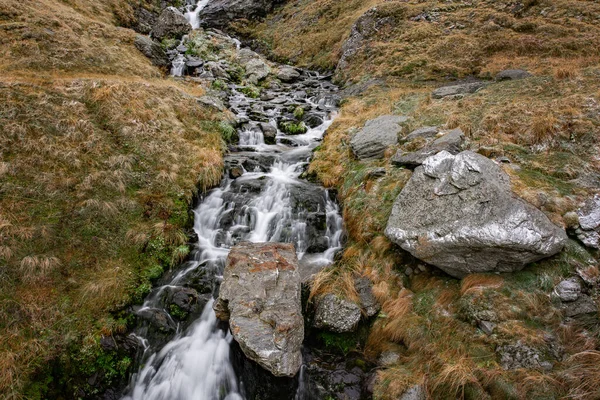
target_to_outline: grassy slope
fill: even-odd
[[[553,286],[578,268],[590,276],[598,276],[597,254],[589,254],[574,242],[559,256],[505,276],[474,275],[461,282],[427,268],[425,272],[407,279],[402,272],[408,265],[415,269],[415,260],[400,252],[382,234],[394,199],[408,179],[411,172],[391,166],[389,158],[397,149],[390,149],[384,160],[364,163],[353,158],[348,143],[350,136],[370,118],[389,113],[411,116],[404,131],[426,125],[438,125],[448,129],[460,126],[469,138],[469,147],[492,157],[507,156],[521,169],[507,168],[515,192],[545,212],[555,223],[569,228],[573,222],[568,213],[595,191],[584,184],[585,177],[598,176],[598,130],[600,126],[597,46],[600,36],[597,21],[600,9],[596,3],[577,1],[526,1],[518,12],[514,2],[408,2],[300,0],[290,1],[253,32],[277,56],[307,66],[334,69],[353,22],[367,10],[377,5],[383,15],[393,15],[397,23],[382,29],[352,58],[342,76],[348,81],[360,81],[374,77],[385,77],[386,85],[372,87],[365,95],[348,99],[315,156],[309,171],[328,186],[338,188],[350,241],[341,260],[318,276],[312,291],[313,296],[328,290],[356,299],[352,277],[362,274],[370,278],[383,309],[373,326],[364,352],[375,358],[386,349],[400,353],[400,362],[378,372],[375,398],[394,399],[415,383],[424,383],[431,398],[599,398],[600,325],[597,317],[564,324],[560,309],[549,300]],[[505,68],[526,68],[537,75],[524,81],[498,83],[460,100],[432,100],[429,96],[435,84],[426,82],[470,75],[488,77]],[[519,340],[548,354],[555,345],[564,349],[564,356],[551,372],[528,370],[504,371],[499,364],[495,348]],[[498,326],[493,336],[486,336],[471,323],[473,313],[488,309],[498,310]],[[417,22],[410,19],[426,11],[438,22]],[[369,177],[369,170],[383,166],[388,174],[382,178]]]
[[[122,2],[8,0],[0,3],[0,210],[0,398],[20,398],[32,372],[47,366],[47,362],[70,348],[77,349],[69,354],[83,374],[91,374],[104,367],[115,377],[128,369],[128,359],[117,365],[97,362],[99,337],[124,330],[127,320],[113,317],[109,312],[139,299],[149,290],[151,281],[187,254],[185,229],[190,225],[189,207],[199,185],[204,188],[215,184],[221,177],[223,145],[213,112],[199,107],[195,99],[203,90],[166,79],[133,47],[134,32],[114,26],[131,16],[131,9]]]

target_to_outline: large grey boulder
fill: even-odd
[[[226,28],[229,22],[239,18],[250,19],[256,19],[265,16],[272,11],[275,5],[283,1],[278,0],[211,0],[199,14],[202,26],[221,28]]]
[[[398,166],[402,166],[413,169],[422,164],[427,158],[440,152],[441,151],[446,151],[452,154],[456,154],[461,151],[465,138],[463,131],[459,127],[446,133],[421,149],[410,152],[406,152],[399,150],[397,152],[391,159],[392,164]]]
[[[567,302],[576,301],[580,296],[582,290],[581,285],[576,278],[573,278],[561,281],[554,289],[553,294],[557,297],[563,302]]]
[[[594,197],[587,200],[584,204],[577,212],[579,222],[579,226],[576,230],[577,238],[583,242],[586,246],[598,249],[600,246],[600,195],[595,195]]]
[[[456,97],[461,96],[467,94],[474,93],[487,85],[483,82],[471,82],[469,83],[465,83],[454,85],[448,86],[444,86],[437,89],[432,92],[432,98],[439,99],[451,96]]]
[[[372,120],[368,121],[363,128],[351,138],[350,145],[355,155],[360,159],[375,159],[382,158],[386,149],[390,146],[398,143],[398,135],[402,129],[401,124],[409,119],[404,116],[384,115]]]
[[[248,82],[255,84],[269,75],[271,71],[270,67],[263,60],[259,58],[255,58],[247,62],[244,66],[246,71],[246,75]]]
[[[283,82],[292,82],[299,78],[300,77],[300,73],[294,68],[289,66],[281,66],[277,72],[277,77]]]
[[[416,168],[410,180],[396,199],[385,233],[388,238],[416,257],[443,270],[453,276],[461,278],[470,273],[491,272],[510,272],[522,269],[526,264],[555,254],[562,250],[567,241],[567,236],[563,229],[555,225],[540,211],[511,193],[509,177],[494,162],[476,153],[465,151],[455,155],[443,151],[426,159],[420,167]]]
[[[161,13],[152,29],[152,37],[160,41],[165,38],[172,38],[179,39],[184,35],[190,32],[192,28],[190,24],[182,13],[174,7],[166,7]]]
[[[218,318],[229,322],[232,334],[246,356],[253,360],[276,376],[294,377],[302,365],[301,348],[304,336],[304,325],[301,310],[301,285],[297,267],[296,253],[293,244],[273,243],[256,243],[242,242],[232,248],[228,256],[218,299],[213,306]]]
[[[160,67],[164,67],[168,66],[169,62],[168,58],[165,51],[160,44],[154,41],[147,36],[137,34],[135,39],[134,44],[138,50],[148,58],[155,65]]]
[[[356,303],[339,297],[334,294],[330,293],[318,299],[316,304],[314,321],[313,323],[314,327],[338,333],[351,332],[356,329],[361,318],[361,309]]]

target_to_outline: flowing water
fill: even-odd
[[[243,383],[236,375],[230,357],[231,334],[219,324],[212,309],[212,296],[216,291],[229,249],[240,241],[265,242],[292,242],[296,247],[302,277],[307,276],[332,262],[335,254],[342,246],[342,220],[338,207],[325,189],[301,179],[312,153],[335,116],[335,86],[318,74],[304,71],[295,83],[281,84],[265,91],[261,99],[249,98],[231,83],[227,102],[230,109],[242,123],[238,130],[239,145],[231,148],[226,160],[226,171],[221,186],[206,194],[194,211],[195,217],[194,228],[197,238],[192,260],[175,272],[166,285],[156,288],[137,312],[141,317],[159,318],[165,326],[174,330],[167,343],[148,344],[149,328],[145,325],[135,333],[145,348],[140,370],[132,377],[126,400],[235,400],[245,398]],[[170,313],[165,298],[183,288],[190,288],[200,275],[213,282],[212,289],[201,314],[192,324],[185,328]],[[309,129],[302,135],[287,135],[277,128],[283,120],[292,120],[292,111],[302,106]],[[203,0],[187,15],[191,23],[197,22],[197,13],[207,2]],[[289,399],[302,399],[303,372],[300,377],[300,393],[290,393]],[[276,137],[265,140],[264,131],[276,132]],[[180,55],[178,62],[185,62],[184,56]]]

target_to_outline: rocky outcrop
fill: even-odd
[[[489,272],[509,272],[521,269],[528,263],[553,255],[562,250],[567,240],[564,230],[556,226],[540,211],[511,193],[509,177],[494,162],[478,154],[468,151],[455,155],[444,151],[426,159],[422,166],[418,167],[396,200],[386,230],[387,237],[417,258],[436,266],[453,276],[460,278],[470,273]]]
[[[541,352],[538,350],[526,345],[519,341],[515,344],[511,344],[498,347],[497,352],[500,357],[500,363],[504,370],[509,370],[522,368],[552,370],[552,365],[549,361],[545,360]]]
[[[462,96],[466,94],[474,93],[487,85],[483,82],[471,82],[469,83],[465,83],[454,85],[440,87],[432,92],[432,98],[436,99],[440,99],[446,97],[458,97]]]
[[[427,139],[432,139],[437,135],[440,130],[437,126],[426,126],[414,130],[405,137],[403,139],[404,142],[409,142],[418,138]]]
[[[375,159],[382,158],[386,149],[390,146],[398,143],[398,135],[402,129],[401,124],[409,119],[404,116],[384,115],[367,122],[361,131],[357,132],[350,141],[350,145],[355,155],[360,159]]]
[[[268,13],[272,11],[275,5],[282,2],[281,0],[211,0],[200,13],[199,16],[202,26],[221,28],[226,28],[229,23],[236,19],[255,19],[265,17]]]
[[[511,69],[507,70],[504,70],[500,72],[496,75],[495,80],[498,81],[515,80],[524,79],[529,77],[532,76],[531,73],[521,69]]]
[[[452,154],[456,154],[460,152],[465,139],[464,134],[460,128],[456,128],[444,134],[429,144],[418,150],[410,152],[399,150],[391,159],[392,164],[408,168],[413,169],[422,164],[425,159],[442,151],[446,151]],[[422,138],[431,137],[434,128],[426,130],[412,132],[413,137],[418,134]]]
[[[297,259],[293,244],[271,243],[255,243],[243,242],[232,248],[227,260],[219,295],[214,307],[217,317],[225,321],[229,321],[231,332],[246,356],[253,360],[276,376],[295,376],[302,364],[301,347],[304,336],[304,325],[301,312],[300,279],[297,270]]]
[[[378,33],[386,26],[393,26],[401,13],[397,12],[388,13],[385,7],[375,7],[370,9],[357,19],[353,25],[349,36],[344,43],[342,47],[342,54],[336,68],[336,74],[339,78],[345,69],[347,69],[350,63],[350,59],[358,53],[360,49],[367,45],[369,41],[373,40]]]
[[[579,240],[587,246],[597,249],[600,249],[600,195],[596,195],[592,198],[587,200],[581,208],[577,212],[579,222],[579,226],[575,232]]]
[[[284,66],[279,68],[277,72],[277,78],[281,80],[283,82],[293,82],[300,77],[300,73],[294,68],[289,66]]]
[[[338,333],[351,332],[355,330],[361,318],[361,310],[358,304],[348,300],[340,298],[334,294],[329,293],[317,300],[313,325],[315,328],[322,329]]]
[[[160,67],[165,67],[169,65],[169,60],[164,50],[160,44],[154,41],[147,36],[141,35],[136,35],[134,43],[137,49],[150,59],[153,64]]]
[[[173,7],[167,7],[161,13],[152,29],[152,37],[160,41],[161,40],[167,38],[172,38],[179,39],[184,35],[190,32],[192,28],[190,24],[182,13],[177,9]]]

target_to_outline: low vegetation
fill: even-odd
[[[43,398],[46,385],[59,385],[81,394],[89,390],[83,378],[101,370],[107,382],[124,378],[132,361],[101,350],[99,338],[124,331],[130,321],[126,314],[118,313],[125,305],[140,301],[163,272],[187,256],[188,231],[192,221],[189,210],[198,192],[214,185],[221,179],[223,142],[219,118],[214,111],[200,107],[195,99],[204,89],[166,79],[133,45],[134,31],[117,27],[133,17],[127,2],[44,1],[6,1],[0,4],[0,100],[0,398]],[[53,383],[50,369],[58,364],[60,368],[70,369],[71,377],[78,376],[82,378]],[[37,372],[35,383],[29,379]]]

